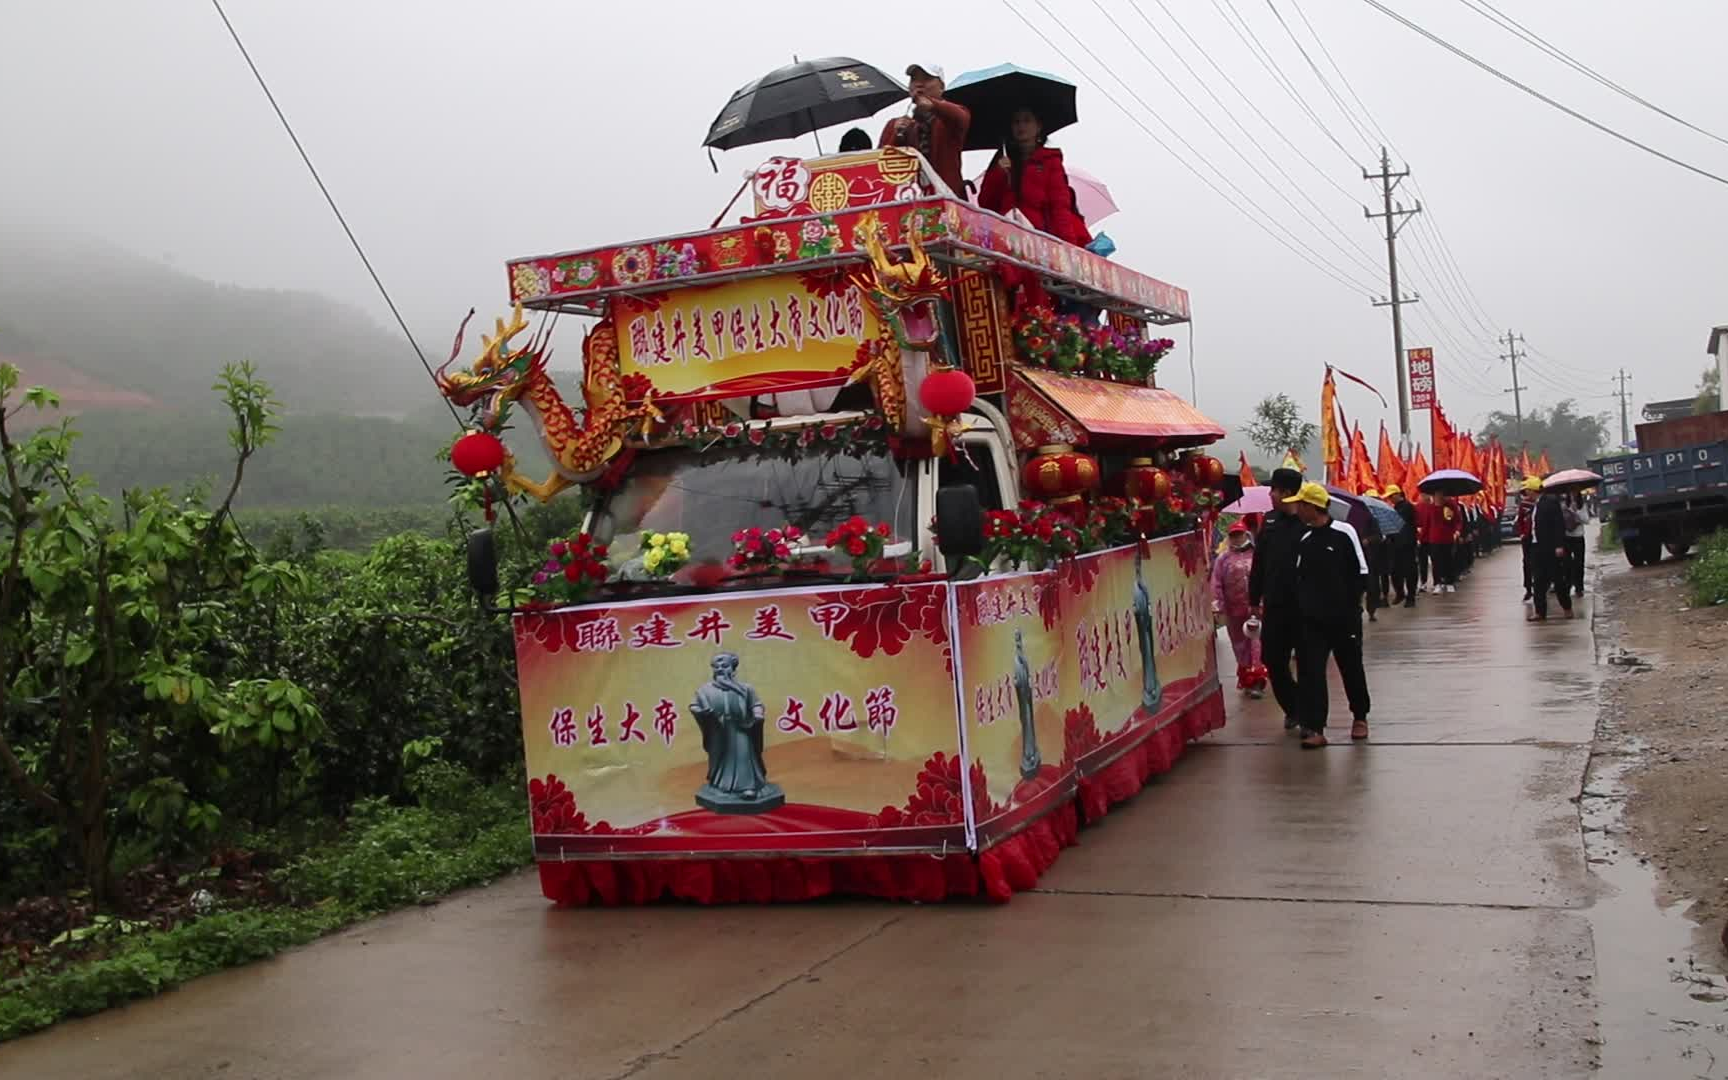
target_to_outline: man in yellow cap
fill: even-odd
[[[1353,718],[1351,737],[1359,741],[1368,738],[1369,693],[1363,666],[1361,608],[1369,568],[1354,530],[1346,523],[1333,520],[1330,514],[1331,497],[1323,486],[1310,482],[1282,502],[1291,506],[1307,528],[1298,545],[1296,572],[1300,625],[1297,654],[1297,674],[1303,749],[1319,749],[1327,745],[1326,731],[1329,708],[1326,667],[1329,659],[1336,660]]]
[[[1525,601],[1531,601],[1533,597],[1535,562],[1533,555],[1534,532],[1533,527],[1533,515],[1536,503],[1542,491],[1541,478],[1530,474],[1521,480],[1515,529],[1520,541],[1522,554],[1522,569]]]

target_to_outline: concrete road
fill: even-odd
[[[1596,683],[1589,620],[1526,627],[1518,600],[1518,551],[1510,548],[1481,564],[1456,594],[1384,614],[1367,636],[1375,738],[1353,747],[1343,726],[1327,751],[1300,752],[1269,702],[1232,701],[1230,723],[1069,849],[1037,890],[1000,907],[832,903],[764,908],[552,911],[529,876],[364,925],[294,953],[0,1048],[0,1078],[528,1078],[1085,1077],[1588,1077],[1597,1066],[1595,959],[1588,910],[1592,895],[1576,805],[1595,723]]]

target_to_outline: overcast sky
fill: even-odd
[[[1061,58],[999,1],[869,6],[665,1],[625,4],[491,0],[227,0],[229,13],[424,346],[439,353],[468,307],[502,314],[505,258],[700,229],[717,213],[749,166],[788,143],[727,151],[713,173],[699,143],[732,89],[794,56],[849,55],[897,73],[911,60],[945,64],[950,74],[1011,60],[1077,81],[1082,122],[1054,137],[1069,161],[1108,181],[1123,211],[1103,223],[1124,263],[1191,290],[1198,404],[1232,425],[1266,392],[1290,392],[1312,417],[1326,361],[1380,385],[1394,409],[1355,387],[1342,390],[1346,410],[1366,428],[1397,418],[1389,316],[1367,299],[1385,292],[1383,242],[1361,212],[1369,153],[1262,0],[1134,0],[1170,42],[1162,43],[1128,0],[1014,0],[1076,63]],[[1304,14],[1415,178],[1428,215],[1405,231],[1401,260],[1424,297],[1407,322],[1406,343],[1436,348],[1442,401],[1466,425],[1511,402],[1493,336],[1511,327],[1528,338],[1527,405],[1575,395],[1590,411],[1615,409],[1609,375],[1624,365],[1637,403],[1690,394],[1704,364],[1708,328],[1728,320],[1728,190],[1565,118],[1397,25],[1361,0],[1275,0],[1345,103],[1355,104],[1300,20]],[[75,226],[198,275],[247,285],[314,288],[387,318],[382,305],[210,6],[198,0],[0,0],[1,217]],[[1636,7],[1571,0],[1494,0],[1500,9],[1640,95],[1704,128],[1728,136],[1721,49],[1728,36],[1728,5],[1717,0],[1646,0]],[[1568,104],[1697,165],[1728,176],[1728,147],[1636,106],[1517,41],[1456,0],[1386,0],[1392,8]],[[1183,167],[1203,157],[1351,281],[1343,285],[1291,253]],[[1287,96],[1224,16],[1236,11],[1348,155]],[[1307,164],[1237,97],[1184,31],[1317,167]],[[1186,393],[1188,328],[1160,380]],[[1149,55],[1228,137],[1234,151],[1159,76]],[[1185,59],[1255,137],[1247,140],[1181,62]],[[1472,296],[1442,268],[1441,236]],[[1136,119],[1177,150],[1160,149]],[[1278,186],[1262,183],[1236,149]]]

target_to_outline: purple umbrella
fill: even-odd
[[[1344,521],[1350,525],[1360,534],[1373,530],[1373,515],[1361,498],[1339,487],[1327,485],[1326,489],[1332,498],[1332,506],[1330,511],[1333,517]]]

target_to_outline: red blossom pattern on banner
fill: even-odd
[[[868,828],[954,824],[964,822],[965,802],[961,777],[962,758],[938,751],[928,759],[918,775],[915,789],[903,807],[886,806],[868,820]],[[1006,808],[992,804],[988,796],[987,778],[981,761],[975,761],[968,771],[975,820],[981,820],[1002,812]]]
[[[1075,765],[1087,753],[1103,744],[1104,738],[1097,726],[1095,715],[1087,704],[1083,703],[1066,711],[1064,717],[1064,754],[1061,765],[1065,770]]]
[[[1044,574],[1039,576],[1037,589],[1040,614],[1046,631],[1053,630],[1061,620],[1062,590],[1055,574]]]
[[[1204,571],[1206,560],[1205,546],[1199,534],[1195,533],[1187,533],[1176,537],[1173,541],[1173,552],[1184,574],[1190,577]]]
[[[843,295],[854,287],[848,275],[842,272],[804,271],[798,275],[801,284],[814,296],[825,298],[830,295]]]
[[[577,810],[573,794],[555,774],[548,774],[544,780],[536,778],[529,780],[532,830],[535,835],[565,835],[590,832],[590,828],[585,816]]]
[[[1088,594],[1092,591],[1102,569],[1102,560],[1097,558],[1063,560],[1058,564],[1056,577],[1062,590],[1070,591],[1077,596]]]
[[[846,610],[833,624],[829,636],[836,641],[849,642],[854,655],[868,659],[879,651],[888,656],[898,655],[915,633],[942,647],[946,668],[952,672],[952,647],[948,636],[944,590],[939,586],[906,585],[877,588],[854,592],[823,594],[816,599],[819,605],[839,604]]]

